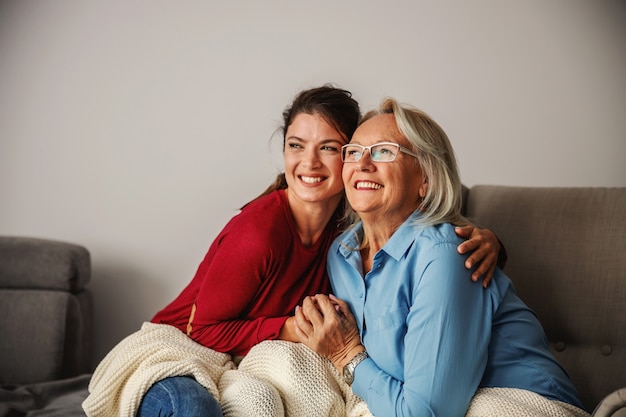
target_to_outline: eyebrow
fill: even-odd
[[[368,146],[373,146],[379,144],[387,143],[391,143],[401,145],[393,140],[385,139],[376,142]],[[354,141],[351,141],[347,143],[361,146],[365,146],[358,142]]]
[[[319,142],[322,144],[335,143],[342,144],[346,143],[350,143],[343,140],[334,138],[330,138],[328,139],[324,139]],[[295,140],[301,142],[308,142],[308,141],[304,139],[297,136],[292,135],[292,136],[287,137],[286,140]]]

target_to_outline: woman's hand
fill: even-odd
[[[465,266],[469,269],[476,265],[478,266],[471,276],[473,281],[478,281],[482,276],[482,281],[483,287],[486,287],[492,279],[493,273],[497,265],[498,257],[500,250],[500,244],[495,233],[488,229],[480,229],[470,225],[468,226],[454,228],[457,235],[468,240],[459,245],[457,249],[460,254],[464,254],[472,252],[465,262]]]
[[[305,297],[301,307],[296,307],[295,318],[295,330],[301,342],[316,352],[331,360],[336,368],[341,372],[344,366],[358,353],[365,349],[361,343],[357,325],[355,319],[346,303],[332,295],[328,296],[319,294],[312,297]]]
[[[296,333],[294,324],[295,318],[293,317],[289,317],[282,326],[279,332],[278,340],[283,340],[293,342],[299,342],[299,339]]]

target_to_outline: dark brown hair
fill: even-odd
[[[296,95],[291,105],[283,111],[283,125],[279,128],[283,137],[283,151],[285,144],[286,133],[296,116],[302,113],[311,114],[318,114],[328,123],[345,136],[346,140],[350,140],[360,121],[361,114],[358,102],[352,98],[352,92],[328,84],[322,86],[302,91]],[[275,180],[257,199],[276,190],[288,188],[284,173],[280,173]]]

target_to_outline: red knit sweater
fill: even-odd
[[[190,314],[195,302],[196,309],[191,325],[190,338],[217,351],[240,355],[247,353],[250,348],[264,340],[276,339],[285,320],[294,313],[295,306],[301,303],[303,296],[331,292],[326,270],[326,260],[328,248],[338,232],[336,221],[331,221],[319,240],[312,247],[304,247],[297,233],[284,190],[280,190],[252,202],[242,209],[241,213],[232,218],[213,242],[192,280],[176,299],[153,317],[152,322],[172,325],[187,333]]]

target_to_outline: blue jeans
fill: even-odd
[[[209,391],[196,381],[193,377],[180,376],[178,377],[169,377],[155,383],[144,396],[141,402],[136,417],[223,417],[219,403],[212,395]]]

